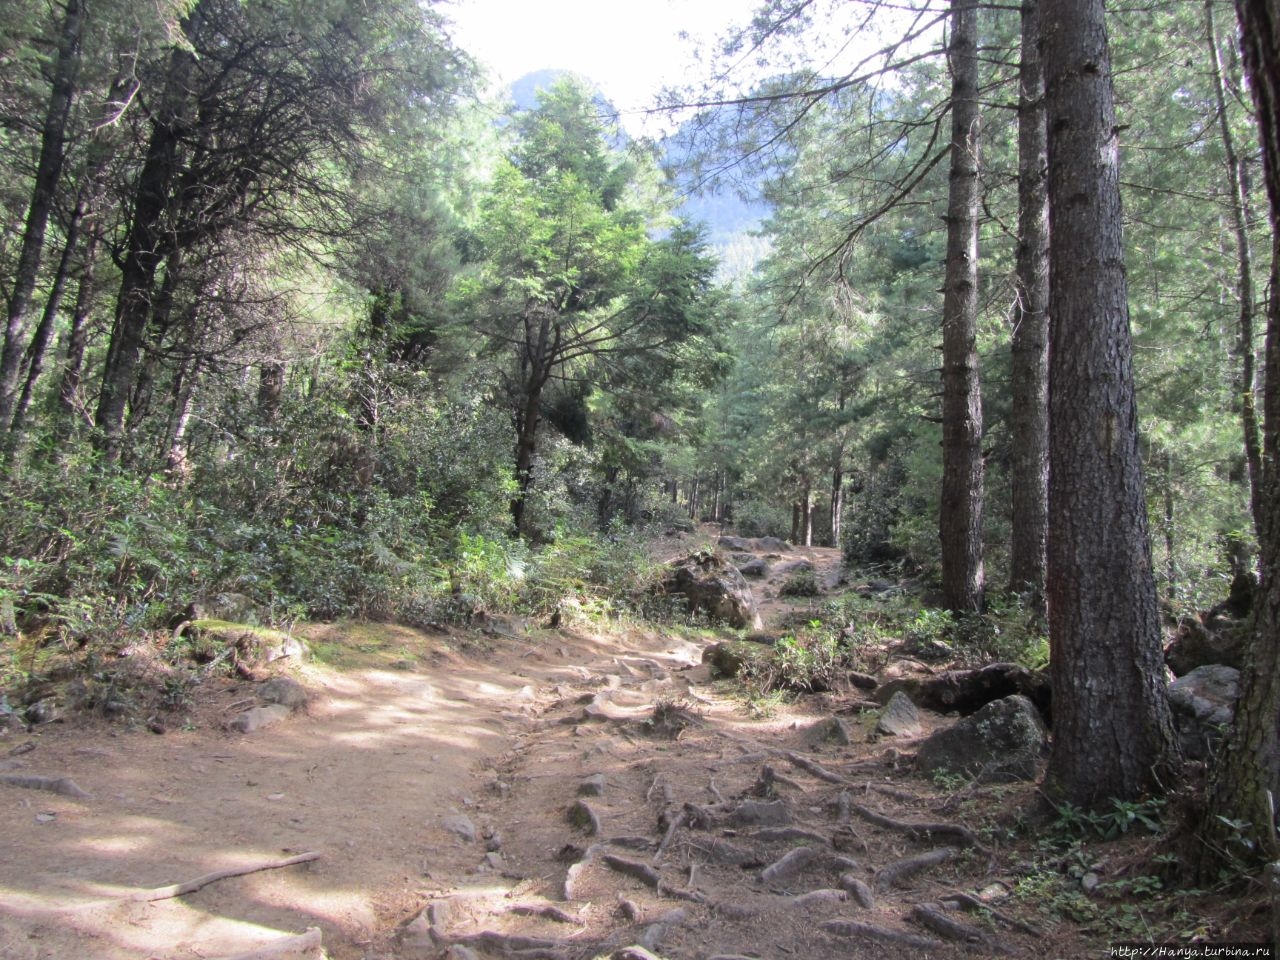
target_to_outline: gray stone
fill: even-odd
[[[1214,622],[1212,628],[1197,618],[1181,621],[1165,647],[1164,654],[1165,662],[1177,677],[1183,677],[1199,667],[1211,665],[1223,665],[1239,669],[1243,662],[1244,641],[1248,634],[1246,623],[1234,621]]]
[[[272,704],[265,706],[252,708],[236,717],[229,724],[230,728],[238,732],[248,734],[264,729],[281,721],[290,716],[291,712],[290,708],[280,704]]]
[[[471,819],[462,813],[443,817],[441,827],[448,832],[453,834],[468,843],[476,842],[478,835],[477,828]]]
[[[1205,759],[1222,740],[1224,731],[1233,723],[1235,703],[1239,688],[1239,671],[1229,666],[1216,664],[1197,667],[1169,684],[1169,700],[1185,757],[1189,759]]]
[[[280,676],[271,679],[262,684],[258,691],[260,697],[265,703],[282,705],[292,710],[298,709],[306,705],[308,701],[308,695],[306,689],[297,681],[289,677]]]
[[[757,548],[762,551],[779,553],[790,552],[792,548],[787,542],[775,537],[761,537],[756,542]]]
[[[898,690],[888,701],[876,727],[878,733],[893,736],[912,737],[920,735],[922,731],[918,709],[906,693]]]
[[[811,726],[806,732],[805,738],[807,742],[814,745],[833,744],[848,746],[854,742],[853,729],[842,717],[830,717]]]
[[[1009,782],[1034,779],[1038,776],[1040,761],[1047,738],[1046,729],[1038,711],[1030,700],[1019,694],[989,703],[972,715],[947,728],[936,732],[921,744],[917,754],[917,769],[926,776],[937,773],[977,778],[980,782]]]
[[[718,546],[726,550],[742,552],[751,552],[754,546],[747,540],[743,538],[730,536],[721,536],[717,542]]]
[[[479,960],[479,956],[470,948],[461,944],[452,944],[445,955],[445,960]]]
[[[738,563],[737,569],[744,577],[761,578],[768,576],[769,568],[768,562],[764,559],[759,557],[753,557],[745,561]]]

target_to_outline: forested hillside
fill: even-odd
[[[451,39],[446,7],[407,0],[14,1],[0,27],[0,290],[7,315],[0,358],[0,729],[31,730],[58,717],[166,730],[218,671],[262,679],[219,639],[229,623],[270,644],[305,624],[362,621],[450,633],[511,616],[546,628],[632,624],[672,631],[708,628],[721,611],[656,561],[654,542],[675,538],[744,586],[778,560],[756,538],[831,551],[757,585],[763,599],[802,603],[770,623],[771,665],[733,663],[758,696],[827,692],[880,661],[868,651],[892,635],[931,673],[997,661],[1044,673],[1053,731],[1039,793],[1059,822],[1160,808],[1187,782],[1162,830],[1170,884],[1256,893],[1264,863],[1280,862],[1274,806],[1280,787],[1280,238],[1280,32],[1268,0],[1122,6],[1051,0],[1023,4],[768,2],[709,54],[706,74],[663,96],[679,126],[664,143],[630,137],[591,86],[569,74],[530,77],[502,101],[483,98],[480,68]],[[1206,753],[1192,756],[1168,680],[1207,665],[1234,671]],[[144,682],[119,665],[144,646],[167,666]]]

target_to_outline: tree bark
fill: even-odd
[[[1038,0],[1023,0],[1022,15],[1018,146],[1019,160],[1019,214],[1015,302],[1012,333],[1011,496],[1011,529],[1010,590],[1028,595],[1031,605],[1043,616],[1048,525],[1048,380],[1049,258],[1047,159],[1043,70],[1038,49],[1039,19]]]
[[[1280,12],[1270,0],[1236,0],[1245,67],[1257,115],[1272,230],[1271,294],[1266,313],[1265,378],[1263,401],[1262,478],[1258,524],[1261,585],[1256,596],[1254,634],[1246,649],[1234,727],[1214,773],[1210,795],[1208,832],[1219,848],[1243,839],[1254,843],[1252,856],[1280,859],[1274,820],[1275,805],[1280,802],[1280,296],[1280,138]],[[1218,816],[1242,825],[1237,836]],[[1231,853],[1250,855],[1238,846]]]
[[[830,508],[831,546],[839,549],[841,543],[844,502],[844,471],[838,463],[832,470]]]
[[[1118,141],[1103,0],[1044,0],[1041,7],[1048,132],[1051,233],[1050,472],[1050,540],[1048,550],[1048,604],[1055,735],[1045,784],[1053,797],[1093,810],[1115,798],[1133,800],[1162,788],[1177,757],[1165,680],[1138,434],[1122,237]]]
[[[943,313],[942,409],[943,425],[943,471],[940,524],[942,587],[948,606],[954,610],[980,610],[983,603],[983,501],[982,418],[979,363],[976,347],[980,120],[978,105],[977,0],[952,0],[952,36],[949,53],[952,76],[951,110],[952,114],[951,167],[947,223],[948,231]]]
[[[75,78],[78,71],[85,15],[81,0],[67,0],[53,72],[50,96],[42,129],[40,153],[11,295],[8,305],[4,342],[0,354],[0,427],[8,429],[17,395],[20,365],[25,347],[24,341],[43,250],[46,231],[64,161],[67,126],[73,100]]]

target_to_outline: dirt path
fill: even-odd
[[[858,813],[870,809],[900,820],[936,820],[942,793],[922,783],[893,786],[906,745],[875,739],[872,719],[850,711],[831,724],[852,693],[754,716],[700,665],[702,645],[646,628],[591,634],[571,629],[502,635],[433,636],[393,627],[336,625],[312,629],[312,642],[343,652],[336,662],[299,671],[313,698],[307,712],[254,735],[233,734],[223,726],[254,695],[253,684],[206,684],[190,728],[159,735],[104,726],[47,725],[31,736],[1,742],[6,753],[33,742],[35,749],[4,760],[5,771],[71,778],[93,796],[82,800],[0,784],[0,958],[20,960],[226,957],[317,926],[332,960],[501,957],[580,959],[614,955],[635,943],[672,960],[911,956],[913,943],[935,958],[963,952],[909,917],[914,906],[954,891],[1000,890],[999,858],[969,842],[872,824]],[[135,891],[314,851],[316,862],[219,881],[179,899],[100,905]],[[995,925],[982,926],[969,946],[1016,956],[1044,953],[1033,937]],[[944,860],[893,883],[886,867],[949,847]]]

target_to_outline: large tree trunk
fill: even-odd
[[[1049,146],[1049,189],[1051,205],[1050,522],[1048,557],[1048,605],[1055,734],[1046,783],[1051,796],[1095,810],[1114,798],[1134,800],[1171,783],[1167,775],[1177,755],[1167,697],[1139,447],[1121,223],[1118,141],[1103,0],[1043,0],[1041,9]]]
[[[1236,0],[1245,64],[1256,109],[1272,228],[1271,296],[1268,301],[1265,356],[1264,419],[1260,513],[1258,520],[1261,584],[1255,604],[1254,636],[1246,649],[1235,723],[1215,773],[1210,799],[1211,820],[1207,829],[1220,845],[1239,838],[1253,841],[1255,853],[1273,860],[1280,857],[1274,826],[1275,805],[1280,802],[1280,295],[1280,86],[1280,12],[1270,0]],[[1220,818],[1244,824],[1242,837],[1232,837]]]
[[[943,429],[943,471],[940,524],[942,587],[948,606],[954,610],[979,610],[983,603],[983,504],[982,415],[978,356],[976,347],[980,121],[978,105],[977,10],[976,0],[952,0],[952,36],[949,52],[952,75],[951,109],[952,113],[951,168],[947,221],[948,233],[943,312],[942,407]]]
[[[1019,154],[1019,215],[1015,303],[1012,334],[1011,495],[1011,538],[1010,589],[1028,595],[1034,608],[1043,615],[1048,524],[1048,400],[1049,248],[1047,170],[1047,134],[1045,126],[1043,70],[1038,50],[1039,16],[1037,0],[1024,0],[1022,15],[1018,150]]]
[[[17,393],[21,361],[26,346],[24,341],[43,250],[46,231],[64,161],[67,123],[71,110],[85,16],[81,0],[67,0],[53,73],[50,96],[42,129],[41,146],[33,189],[8,308],[4,341],[0,354],[0,428],[9,428]]]
[[[1235,350],[1238,366],[1235,371],[1237,400],[1239,407],[1250,490],[1250,501],[1256,529],[1261,511],[1262,458],[1260,434],[1255,401],[1256,381],[1254,336],[1255,296],[1252,253],[1248,230],[1250,211],[1242,173],[1242,164],[1232,134],[1213,7],[1215,0],[1205,0],[1206,39],[1209,47],[1209,61],[1230,192],[1229,208],[1237,255],[1237,292],[1239,311]]]
[[[99,443],[108,462],[120,457],[127,403],[134,386],[134,378],[149,318],[157,273],[167,251],[163,219],[171,204],[171,188],[178,169],[182,120],[188,108],[188,87],[196,59],[190,51],[179,47],[171,53],[168,73],[159,108],[152,118],[152,132],[137,184],[121,273],[121,283],[95,418]],[[203,9],[198,5],[184,23],[184,31],[190,36],[197,28]]]

